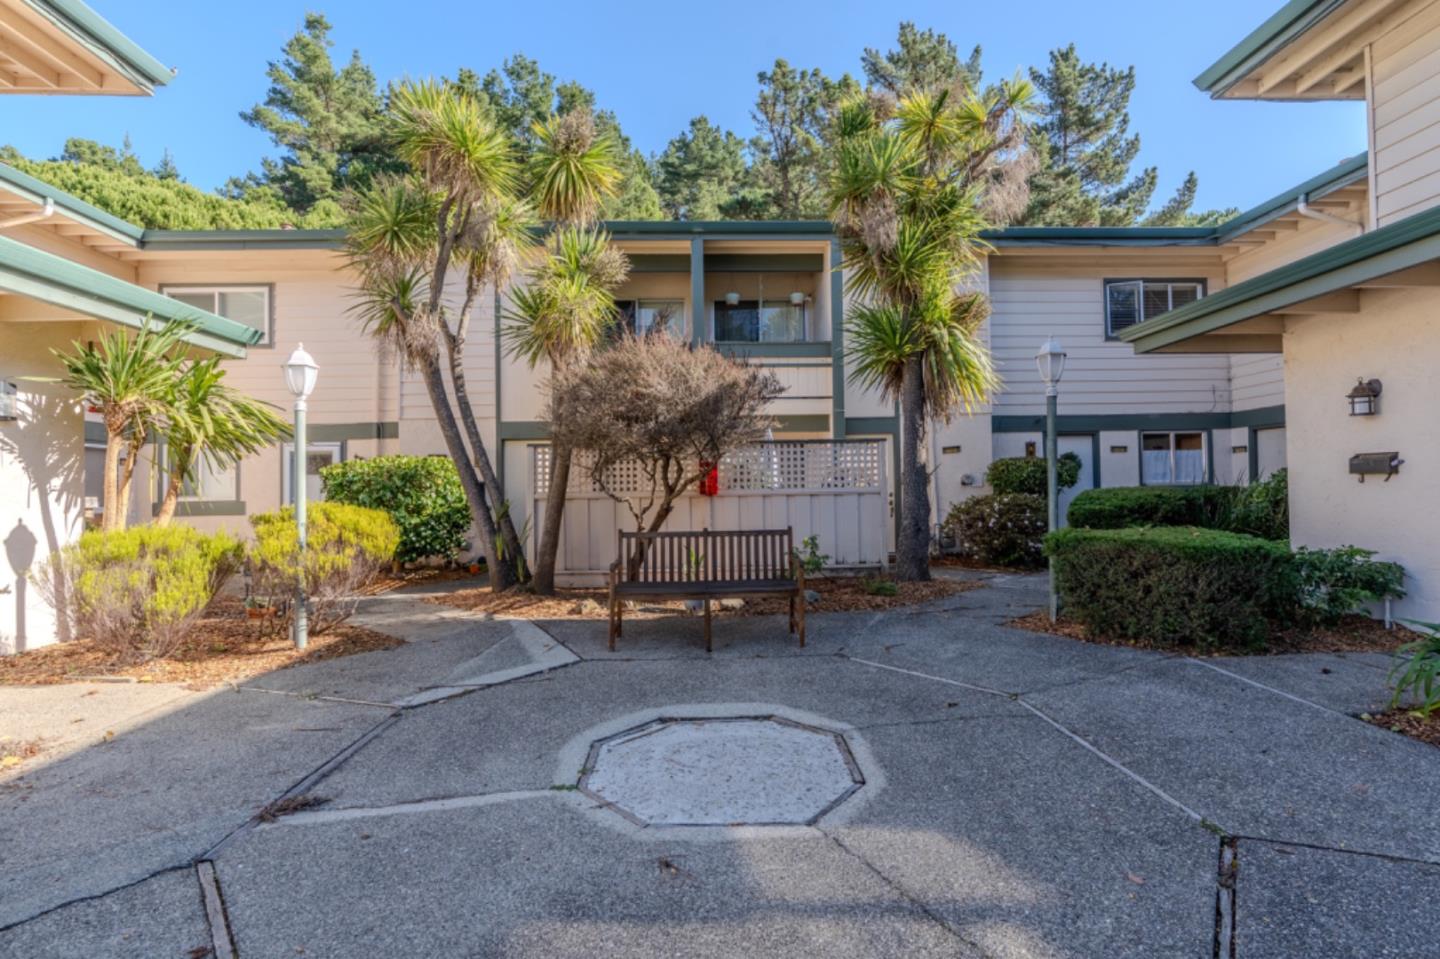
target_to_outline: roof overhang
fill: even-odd
[[[245,356],[245,348],[257,342],[262,336],[260,331],[90,268],[0,236],[0,293],[16,295],[81,315],[138,328],[148,321],[182,321],[194,324],[196,329],[186,340],[198,347],[233,357]]]
[[[171,78],[173,72],[117,30],[80,0],[0,0],[0,93],[134,95],[148,95]]]
[[[1195,85],[1215,98],[1282,100],[1364,100],[1365,49],[1373,40],[1418,12],[1429,0],[1291,0],[1195,79]]]
[[[1279,353],[1286,316],[1332,313],[1359,313],[1361,289],[1440,285],[1440,208],[1434,208],[1339,244],[1243,282],[1122,331],[1118,338],[1132,344],[1136,352]]]

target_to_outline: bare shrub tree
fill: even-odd
[[[759,441],[773,424],[765,409],[784,389],[772,373],[723,356],[709,347],[693,348],[663,334],[626,338],[585,364],[557,372],[551,380],[548,410],[549,424],[555,441],[583,454],[584,471],[600,490],[628,510],[638,532],[657,532],[673,512],[676,501],[727,453]],[[644,555],[640,551],[632,562],[638,566]]]

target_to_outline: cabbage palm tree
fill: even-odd
[[[125,529],[135,465],[149,432],[166,422],[173,388],[183,369],[183,337],[194,328],[184,323],[153,324],[148,318],[134,334],[121,328],[105,332],[96,343],[72,343],[74,353],[54,352],[66,371],[62,383],[81,394],[85,403],[99,410],[107,435],[102,486],[103,508],[102,529],[109,531]]]
[[[537,213],[554,223],[546,254],[527,272],[527,285],[513,293],[505,330],[510,354],[525,360],[533,369],[544,359],[557,373],[580,361],[601,341],[614,318],[614,293],[628,275],[628,259],[595,224],[604,200],[616,193],[622,178],[623,153],[614,137],[597,131],[591,111],[578,109],[533,126],[537,145],[528,167],[530,194]],[[554,593],[554,576],[573,451],[557,442],[552,447],[545,514],[532,586],[540,594]]]
[[[167,526],[173,517],[186,480],[194,481],[201,469],[220,471],[232,467],[245,456],[257,452],[289,434],[291,429],[270,404],[255,400],[225,384],[219,356],[190,363],[172,385],[172,392],[166,403],[166,417],[160,434],[165,440],[168,477],[164,494],[154,521],[156,526]]]
[[[522,218],[512,200],[519,171],[512,144],[477,101],[446,83],[404,83],[392,93],[390,135],[397,154],[410,168],[409,176],[379,180],[350,199],[349,260],[361,279],[355,310],[370,334],[397,352],[422,377],[448,453],[456,465],[488,564],[492,589],[503,590],[518,581],[521,545],[506,512],[496,500],[501,487],[474,419],[463,376],[463,351],[470,315],[484,281],[507,258],[495,236],[514,234],[507,225]],[[458,288],[465,292],[458,310],[449,295]],[[448,362],[453,379],[447,388],[441,358]]]
[[[831,217],[841,241],[848,288],[847,349],[854,381],[899,402],[901,425],[900,527],[897,543],[897,577],[906,580],[928,580],[931,515],[924,450],[924,431],[931,418],[947,420],[984,402],[999,382],[978,329],[989,311],[985,296],[964,290],[980,263],[987,209],[1004,211],[1014,206],[1013,182],[1026,167],[1023,118],[1032,92],[1019,80],[976,93],[965,88],[911,93],[895,102],[876,96],[856,96],[842,105],[837,121],[837,148],[829,184]]]

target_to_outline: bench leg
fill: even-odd
[[[616,647],[616,638],[620,635],[621,629],[622,603],[618,600],[612,597],[610,608],[608,646],[609,650],[613,652]]]
[[[788,627],[789,631],[792,635],[796,633],[797,626],[796,621],[796,608],[795,597],[792,595],[789,599],[789,612]]]
[[[707,653],[713,652],[712,641],[712,628],[711,601],[708,599],[704,599],[704,635]]]
[[[798,611],[798,628],[799,644],[802,649],[805,645],[806,635],[805,615],[806,603],[803,595],[792,599]]]

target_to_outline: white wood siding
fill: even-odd
[[[1371,58],[1373,74],[1371,113],[1374,134],[1374,176],[1378,225],[1383,226],[1440,203],[1440,2],[1417,6],[1417,13],[1374,41]]]
[[[1281,354],[1235,354],[1230,357],[1232,409],[1238,411],[1283,405],[1285,396],[1283,376],[1283,359]]]

